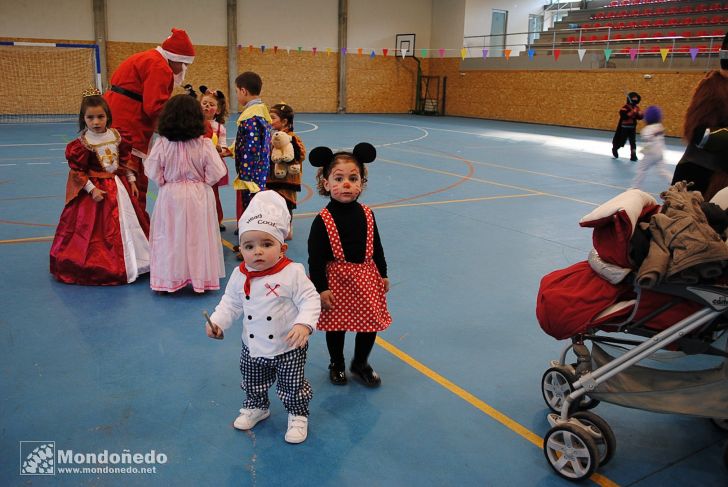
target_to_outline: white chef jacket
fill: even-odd
[[[231,327],[234,320],[243,317],[243,326],[242,341],[249,348],[251,357],[260,357],[271,358],[294,349],[285,340],[294,324],[301,323],[315,329],[320,313],[320,297],[313,284],[307,276],[301,263],[291,263],[279,272],[275,274],[251,279],[249,300],[245,296],[244,289],[245,276],[237,266],[229,279],[224,295],[211,316],[211,321],[225,330]]]

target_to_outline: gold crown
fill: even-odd
[[[83,98],[91,96],[96,96],[101,95],[101,91],[96,88],[91,87],[87,89],[82,92],[82,96]]]

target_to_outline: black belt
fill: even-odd
[[[111,85],[111,91],[124,95],[130,98],[139,102],[143,102],[143,98],[141,94],[125,89],[115,85]]]

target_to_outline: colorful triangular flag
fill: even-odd
[[[512,51],[510,49],[506,49],[505,51],[504,49],[504,55],[507,60],[509,60]]]
[[[426,58],[427,56],[427,49],[421,49],[421,56],[422,58]]]
[[[328,56],[329,56],[331,52],[331,48],[326,48],[327,57]]]
[[[553,54],[555,61],[559,61],[558,60],[560,56],[560,49],[555,49],[553,52]]]
[[[312,49],[313,55],[316,55],[317,51],[317,47],[313,47]]]
[[[402,58],[403,60],[406,56],[408,52],[408,48],[402,48],[400,49]]]
[[[699,51],[699,49],[698,47],[694,47],[689,50],[692,61],[694,62]]]
[[[357,50],[358,56],[361,56],[363,51],[363,48],[358,48]]]
[[[297,48],[299,55],[302,51],[302,47],[300,46],[299,46]]]
[[[253,46],[252,44],[248,46],[249,53],[252,53],[253,51]]]
[[[487,58],[488,50],[489,49],[482,49],[482,55],[483,59]]]
[[[586,53],[586,49],[579,49],[577,50],[580,62],[582,62],[585,54]]]
[[[342,47],[341,49],[341,53],[342,55],[346,55],[347,53],[347,49],[346,47]]]
[[[370,58],[374,58],[376,54],[375,55],[375,50],[371,50],[370,57]]]
[[[274,54],[277,54],[278,48],[278,46],[274,46],[273,51],[274,49]]]
[[[660,52],[662,59],[662,61],[665,62],[667,56],[670,51],[670,48],[662,48],[661,47]]]
[[[467,49],[464,47],[462,47],[460,52],[462,60],[463,59],[464,60],[467,54]]]
[[[636,48],[630,48],[629,51],[629,53],[631,61],[634,61],[636,58],[638,51],[638,49]]]
[[[605,61],[609,61],[610,58],[612,53],[612,49],[604,49]]]
[[[439,48],[438,51],[440,58],[444,57],[445,51],[445,49],[443,48]]]
[[[384,58],[385,57],[386,57],[388,53],[388,49],[387,48],[383,48],[382,50]]]
[[[261,45],[261,53],[264,53],[265,51],[266,46],[265,45]]]
[[[535,50],[533,49],[529,49],[528,52],[529,60],[533,61],[535,53]]]

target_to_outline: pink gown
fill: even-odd
[[[209,139],[201,137],[183,142],[174,142],[160,136],[144,163],[146,175],[160,187],[151,220],[150,237],[151,262],[150,269],[150,285],[153,290],[175,292],[190,283],[197,293],[220,288],[219,279],[225,277],[225,273],[220,233],[212,185],[227,173],[227,169]]]

